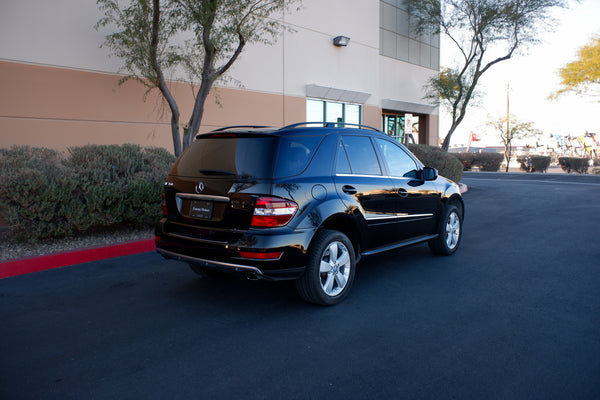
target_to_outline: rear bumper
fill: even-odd
[[[164,227],[167,222],[163,220],[156,227],[156,248],[159,254],[166,258],[194,264],[203,267],[246,276],[245,277],[271,280],[294,279],[304,274],[307,249],[314,234],[314,230],[294,231],[288,228],[283,228],[264,230],[251,230],[234,240],[224,241],[204,240],[200,237],[184,236],[176,232],[170,232]],[[241,257],[240,252],[282,253],[278,259],[268,260]]]
[[[157,252],[167,259],[173,259],[179,261],[196,264],[204,268],[219,270],[244,276],[250,279],[277,280],[295,279],[304,273],[305,267],[290,268],[281,270],[268,270],[267,274],[265,274],[257,267],[249,265],[236,264],[218,261],[202,259],[197,257],[185,256],[157,248]]]

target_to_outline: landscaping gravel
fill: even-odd
[[[12,241],[10,231],[5,229],[0,232],[0,262],[8,260],[26,257],[39,256],[93,247],[98,247],[138,240],[151,239],[155,236],[153,229],[129,229],[120,229],[116,231],[104,232],[78,236],[69,238],[56,239],[33,243],[20,243]]]

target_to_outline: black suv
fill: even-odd
[[[156,227],[156,250],[166,258],[187,262],[195,273],[210,275],[231,271],[251,279],[295,279],[299,295],[307,301],[324,305],[336,304],[345,298],[353,282],[356,264],[362,257],[426,241],[434,254],[449,255],[457,251],[461,238],[464,207],[458,185],[438,175],[436,170],[422,165],[416,157],[397,141],[375,128],[335,123],[302,123],[279,128],[241,126],[224,128],[200,135],[176,162],[167,177],[164,190],[163,217]]]

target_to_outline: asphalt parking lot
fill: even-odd
[[[302,303],[290,283],[251,282],[233,279],[212,280],[194,275],[184,264],[164,260],[152,252],[122,257],[0,280],[0,399],[254,399],[361,398],[452,399],[600,399],[600,201],[600,176],[466,173],[462,181],[468,185],[464,234],[460,250],[452,257],[433,257],[425,244],[365,259],[359,266],[353,290],[344,303],[327,309]]]

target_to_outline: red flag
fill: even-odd
[[[475,133],[471,133],[471,141],[480,141],[480,137],[476,134]]]

